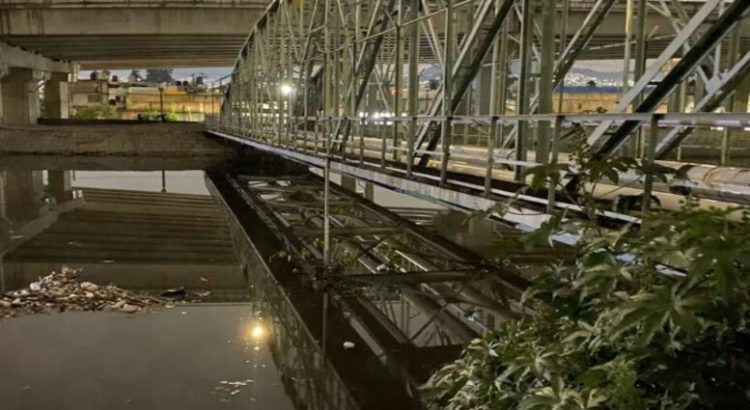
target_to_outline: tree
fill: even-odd
[[[605,178],[616,183],[619,170],[662,176],[669,171],[628,158],[593,158],[587,145],[580,141],[571,164],[544,165],[531,170],[531,189],[547,186],[563,187],[561,173],[580,175],[581,180],[575,196],[589,218],[572,219],[559,214],[524,241],[528,245],[541,241],[550,244],[550,235],[564,231],[579,236],[577,260],[552,264],[534,278],[532,287],[525,293],[523,302],[529,313],[519,320],[508,322],[466,347],[459,359],[436,372],[424,388],[432,410],[497,409],[542,410],[561,409],[744,409],[750,401],[750,260],[750,227],[747,208],[701,209],[689,198],[682,209],[672,213],[644,212],[640,226],[627,226],[619,230],[605,230],[594,222],[600,209],[587,187]]]
[[[141,75],[139,70],[132,70],[128,77],[128,81],[132,83],[136,83],[142,81],[143,79],[142,75]]]
[[[170,83],[174,82],[174,78],[172,77],[173,69],[146,69],[146,75],[145,82],[156,84],[157,83]]]

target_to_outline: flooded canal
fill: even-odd
[[[158,408],[163,409],[422,409],[419,387],[438,366],[454,358],[465,343],[515,313],[499,292],[517,295],[521,285],[510,280],[485,280],[483,261],[439,237],[439,233],[470,237],[472,232],[445,208],[356,181],[335,177],[331,205],[333,267],[323,267],[322,182],[318,172],[278,159],[256,156],[242,163],[191,166],[170,164],[170,171],[153,170],[154,160],[130,170],[120,162],[110,169],[105,162],[68,170],[45,170],[8,161],[0,174],[0,256],[0,284],[8,305],[22,306],[21,297],[37,292],[40,277],[73,268],[76,282],[109,285],[167,302],[129,314],[107,308],[85,311],[53,306],[54,313],[20,314],[0,320],[0,396],[8,409]]]
[[[65,266],[80,270],[80,279],[100,284],[111,283],[128,290],[157,294],[171,288],[202,295],[198,303],[175,301],[173,308],[129,315],[118,312],[72,312],[30,315],[0,321],[0,396],[6,409],[160,408],[164,409],[253,408],[294,409],[270,350],[271,321],[264,320],[264,311],[251,301],[224,216],[207,191],[203,171],[74,171],[4,170],[2,174],[2,292],[23,288],[40,277]]]

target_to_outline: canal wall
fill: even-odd
[[[90,124],[19,126],[0,126],[0,155],[64,155],[137,157],[154,157],[163,156],[178,157],[229,156],[233,155],[234,149],[204,135],[203,123],[140,123],[118,124]]]

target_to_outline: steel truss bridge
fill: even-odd
[[[250,288],[273,332],[272,350],[292,396],[309,409],[332,409],[421,408],[418,388],[438,365],[455,358],[462,345],[505,320],[519,316],[523,309],[516,303],[528,283],[512,264],[493,264],[449,242],[413,221],[415,213],[384,208],[346,189],[326,184],[324,179],[309,172],[307,168],[271,155],[253,154],[251,166],[208,173],[207,184],[214,195],[222,201]],[[330,222],[330,257],[326,260],[326,242],[323,235],[326,212]],[[548,252],[514,261],[528,266],[545,260]]]
[[[748,2],[715,0],[696,2],[675,1],[473,0],[460,1],[386,0],[371,2],[340,0],[273,1],[251,32],[240,53],[225,95],[221,115],[208,125],[220,135],[318,167],[330,160],[331,170],[467,209],[489,208],[497,198],[510,195],[525,182],[524,170],[535,165],[567,160],[565,134],[581,131],[598,156],[621,154],[656,161],[679,157],[680,144],[695,133],[712,133],[721,147],[721,163],[729,163],[731,148],[746,138],[750,117],[746,112],[750,87],[750,45],[746,42]],[[570,114],[557,112],[555,101],[564,101],[567,75],[577,62],[616,57],[623,61],[623,83],[616,108],[605,114]],[[686,190],[714,200],[747,200],[748,174],[721,167],[695,165],[687,177],[653,189],[663,205],[674,206]],[[629,186],[601,186],[602,196],[642,192],[647,178],[624,178]],[[575,208],[547,198],[523,198],[531,208]],[[545,219],[515,211],[504,219],[534,226]],[[431,90],[425,87],[424,71],[440,70]]]
[[[524,171],[534,166],[568,161],[569,134],[580,135],[598,156],[623,155],[687,169],[687,176],[659,184],[650,176],[621,175],[617,182],[603,183],[593,195],[606,199],[629,195],[658,198],[663,208],[676,207],[687,192],[698,196],[705,206],[750,202],[750,171],[731,167],[733,147],[743,144],[749,129],[750,51],[747,1],[609,0],[582,1],[572,0],[297,0],[272,2],[252,30],[238,58],[225,93],[221,114],[207,123],[213,134],[303,165],[306,172],[269,173],[261,159],[253,172],[215,175],[210,178],[240,224],[267,227],[269,241],[252,241],[254,253],[265,255],[262,264],[283,290],[268,302],[296,336],[313,341],[296,344],[329,361],[311,368],[289,366],[303,380],[322,379],[322,387],[294,385],[314,408],[389,407],[388,402],[373,406],[356,383],[368,379],[348,362],[369,363],[372,354],[392,375],[378,386],[408,386],[403,404],[417,399],[413,389],[426,373],[414,365],[435,355],[435,349],[453,347],[521,312],[515,301],[526,286],[523,273],[509,267],[516,264],[493,265],[437,237],[402,216],[327,182],[331,172],[464,210],[487,209],[508,198],[517,198],[513,206],[493,214],[510,228],[526,230],[540,226],[552,213],[564,210],[572,215],[581,210],[551,190],[542,196],[515,194],[528,181]],[[604,114],[560,112],[573,67],[591,60],[616,60],[623,70],[615,108]],[[719,166],[683,162],[680,145],[697,135],[711,135],[720,149]],[[353,339],[369,348],[339,358],[327,349]],[[637,215],[604,211],[602,218],[612,224],[638,223]],[[271,242],[291,255],[273,256]],[[306,168],[318,169],[323,178],[311,175]],[[439,73],[427,82],[426,72]],[[531,257],[529,266],[544,261]],[[272,306],[285,297],[290,303]]]

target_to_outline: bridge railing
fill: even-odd
[[[277,116],[270,113],[245,113],[230,121],[225,117],[212,117],[207,123],[209,128],[284,149],[323,157],[328,156],[347,163],[399,173],[408,178],[432,178],[441,185],[456,181],[456,174],[481,179],[485,195],[493,195],[496,180],[514,181],[521,184],[529,182],[526,171],[536,166],[568,162],[570,149],[580,143],[586,132],[604,121],[620,124],[635,121],[641,122],[641,136],[636,145],[623,148],[623,153],[647,161],[655,161],[659,152],[664,150],[673,131],[689,127],[721,134],[728,131],[746,133],[750,128],[750,114],[690,113],[686,114],[561,114],[514,116],[392,117],[381,116],[333,117]],[[733,200],[746,201],[750,192],[750,182],[743,173],[721,172],[721,168],[695,166],[688,174],[689,180],[674,179],[662,190],[680,193],[686,189],[722,191],[729,187],[746,198],[736,196]],[[552,137],[549,151],[544,158],[533,149],[503,148],[503,143],[513,128],[521,122],[531,130],[549,126]],[[644,176],[627,175],[610,184],[602,184],[597,193],[604,199],[615,199],[620,195],[641,194],[647,181]],[[442,125],[438,145],[415,148],[416,133],[408,132],[433,123]],[[465,144],[466,135],[461,133],[465,127],[485,138],[478,144]],[[345,123],[351,124],[350,137],[345,139],[337,131]],[[686,163],[670,161],[661,164],[678,168]],[[420,165],[416,158],[430,158]]]

